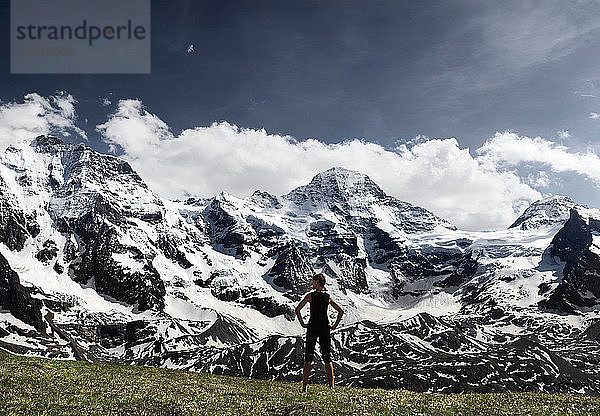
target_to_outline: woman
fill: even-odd
[[[333,390],[334,384],[334,380],[333,369],[331,361],[331,343],[330,330],[334,329],[338,326],[344,312],[341,308],[325,291],[326,278],[324,274],[320,273],[313,276],[312,284],[313,292],[307,294],[296,308],[295,312],[302,327],[307,328],[303,374],[303,380],[302,391],[306,392],[310,370],[317,338],[319,339],[320,350],[324,364],[328,382],[329,388]],[[327,308],[330,303],[338,311],[337,319],[334,325],[330,325],[328,321]],[[310,318],[308,324],[305,324],[300,312],[308,301],[310,304]]]

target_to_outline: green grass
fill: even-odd
[[[127,366],[103,363],[69,362],[14,356],[0,352],[0,415],[276,415],[389,415],[600,415],[600,398],[557,394],[517,393],[493,394],[422,394],[399,390],[364,389],[337,386],[333,392],[322,385],[309,385],[309,393],[299,393],[300,383],[275,382],[145,367]]]

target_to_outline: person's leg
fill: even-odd
[[[316,334],[309,328],[307,332],[306,338],[305,351],[304,363],[303,372],[303,380],[302,391],[306,391],[311,367],[311,363],[313,359],[314,355],[314,351],[317,338]]]
[[[311,362],[306,361],[304,362],[303,375],[303,380],[302,391],[307,391],[307,386],[310,372],[311,366]]]
[[[331,341],[330,330],[331,329],[327,328],[323,331],[322,331],[319,337],[319,343],[322,357],[324,364],[324,368],[327,378],[329,387],[333,389],[334,383],[334,379],[333,368],[331,360]]]
[[[327,377],[328,381],[328,385],[330,389],[333,389],[334,385],[334,378],[332,362],[329,362],[324,364]]]

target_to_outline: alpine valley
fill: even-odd
[[[566,197],[554,196],[533,203],[507,230],[482,232],[463,231],[425,209],[389,196],[365,174],[338,167],[316,174],[309,183],[280,196],[258,190],[244,200],[225,193],[207,199],[165,200],[155,194],[126,162],[114,156],[101,154],[82,144],[67,144],[55,137],[43,136],[11,146],[0,157],[0,349],[13,353],[63,359],[118,362],[268,379],[300,381],[305,336],[293,310],[310,288],[311,276],[320,271],[328,276],[328,292],[346,312],[340,326],[333,333],[333,358],[337,384],[369,387],[402,388],[423,392],[468,392],[531,391],[600,394],[600,210],[580,206]],[[310,381],[325,382],[325,376],[317,364]],[[320,364],[318,348],[315,363]]]

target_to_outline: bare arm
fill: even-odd
[[[305,306],[307,302],[310,302],[311,296],[309,292],[304,298],[298,305],[295,310],[296,315],[302,327],[306,327],[307,326],[304,322],[302,317],[300,313],[301,309]]]
[[[335,329],[338,325],[341,320],[342,316],[344,313],[344,312],[340,306],[330,297],[329,302],[338,313],[336,321],[331,327],[331,329]]]

